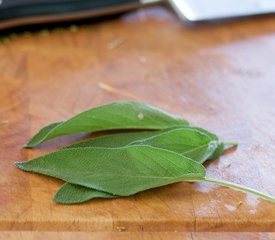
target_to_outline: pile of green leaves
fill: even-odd
[[[182,181],[191,182],[210,182],[252,193],[274,202],[274,197],[270,196],[249,188],[232,183],[206,178],[206,170],[203,165],[205,161],[219,157],[224,151],[225,147],[237,145],[233,143],[222,143],[216,135],[200,128],[190,126],[187,121],[145,104],[136,102],[117,102],[94,108],[76,115],[66,121],[51,124],[43,128],[25,145],[30,149],[48,140],[70,134],[121,129],[135,130],[135,132],[115,134],[111,134],[77,143],[41,157],[25,162],[17,162],[16,166],[25,171],[30,171],[61,179],[66,182],[54,196],[53,201],[67,204],[71,204],[84,202],[94,198],[113,198],[129,196],[145,190]]]

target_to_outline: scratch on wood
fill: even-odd
[[[242,205],[243,205],[243,202],[241,201],[239,201],[237,205],[237,209],[238,208]]]
[[[230,163],[226,165],[225,168],[230,168],[231,167],[231,163]]]
[[[117,231],[121,232],[126,230],[126,227],[122,226],[117,226],[116,229]]]
[[[147,58],[144,56],[140,56],[139,59],[140,63],[145,64],[147,63]]]
[[[9,121],[7,120],[0,120],[0,125],[4,125],[9,123]]]
[[[197,216],[196,215],[194,202],[193,195],[191,195],[192,210],[194,220],[193,221],[193,230],[191,231],[196,231],[197,229],[196,230],[197,226]]]
[[[118,38],[109,43],[107,47],[108,47],[109,51],[110,50],[114,49],[120,46],[124,43],[124,40],[122,38]]]
[[[108,92],[124,96],[125,97],[131,98],[132,99],[139,100],[139,98],[133,94],[132,94],[128,92],[123,91],[112,86],[103,82],[99,82],[98,86],[102,89]]]

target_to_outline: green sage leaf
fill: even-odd
[[[196,128],[186,127],[179,128],[175,128],[168,131],[164,131],[154,135],[148,138],[135,141],[129,145],[147,145],[155,147],[169,150],[180,154],[190,158],[195,161],[203,163],[208,159],[213,156],[213,154],[219,146],[219,142],[213,139],[212,135],[208,135],[204,132],[202,132]]]
[[[30,148],[36,146],[41,143],[54,138],[66,135],[78,133],[91,132],[119,129],[146,129],[155,130],[182,125],[188,125],[187,121],[183,119],[167,113],[149,105],[137,102],[116,102],[96,107],[78,114],[71,118],[63,122],[55,123],[47,126],[41,129],[25,146]]]
[[[115,195],[101,191],[96,190],[78,185],[69,183],[66,183],[62,185],[62,186],[58,191],[55,196],[54,195],[53,201],[65,204],[71,204],[80,203],[96,198],[113,198],[120,197]]]
[[[119,133],[106,135],[86,140],[67,146],[66,146],[62,149],[69,148],[74,148],[93,147],[102,147],[113,148],[122,147],[130,144],[134,142],[142,139],[146,139],[153,136],[157,135],[166,130],[161,130],[163,131],[143,131],[127,133]]]
[[[203,163],[208,159],[212,159],[213,156],[218,157],[223,151],[223,144],[219,140],[217,136],[205,130],[199,128],[189,127],[177,127],[166,129],[159,131],[154,131],[133,133],[129,133],[115,134],[104,136],[89,140],[84,141],[65,147],[66,148],[98,147],[106,147],[111,148],[122,147],[128,145],[148,145],[173,151],[181,154],[194,160],[198,162]]]
[[[120,147],[128,145],[148,145],[173,151],[188,157],[195,161],[202,163],[214,155],[213,154],[219,146],[218,142],[213,140],[218,138],[216,136],[206,131],[201,131],[201,129],[189,127],[179,127],[160,131],[137,133],[128,133],[109,135],[81,142],[80,143],[71,145],[65,148],[95,147]],[[53,200],[57,202],[68,204],[84,202],[94,198],[100,197],[100,191],[71,184],[64,184],[58,191]],[[114,199],[115,195],[109,195]]]
[[[203,178],[205,175],[205,169],[201,164],[194,161],[179,154],[167,150],[146,146],[133,146],[135,145],[118,148],[80,148],[66,149],[40,157],[30,161],[21,163],[17,162],[16,165],[23,170],[35,172],[61,179],[67,182],[80,185],[86,187],[120,196],[129,196],[142,191],[153,188],[181,181]]]

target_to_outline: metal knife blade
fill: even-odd
[[[275,13],[275,0],[168,0],[180,18],[185,21],[187,20],[193,22],[211,20],[230,18],[240,17],[265,14]]]

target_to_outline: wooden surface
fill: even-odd
[[[117,233],[113,232],[107,233],[75,232],[43,232],[23,231],[13,232],[15,231],[4,232],[0,232],[0,240],[47,240],[51,239],[60,240],[72,240],[76,239],[81,240],[125,240],[167,240],[165,239],[174,240],[221,240],[219,239],[228,240],[275,240],[275,233],[228,233],[230,232],[222,233],[216,233],[202,232],[198,233],[190,232],[192,233],[180,232],[133,232]]]
[[[207,167],[209,176],[232,181],[275,195],[275,67],[275,16],[247,19],[225,23],[188,27],[180,23],[173,14],[161,8],[152,8],[145,10],[140,10],[114,19],[80,27],[77,31],[53,31],[48,35],[44,33],[23,34],[6,44],[0,44],[0,142],[0,229],[10,231],[30,230],[49,231],[214,231],[275,231],[275,205],[247,194],[226,188],[207,184],[194,184],[180,183],[144,192],[128,198],[109,200],[95,200],[81,205],[67,206],[52,203],[51,198],[63,182],[39,175],[26,173],[15,168],[14,161],[24,161],[54,150],[58,147],[80,139],[80,136],[51,141],[34,150],[23,149],[22,145],[45,124],[64,119],[85,109],[108,102],[120,100],[134,100],[143,101],[184,117],[192,123],[213,131],[226,140],[235,140],[240,143],[238,148],[211,162]]]

